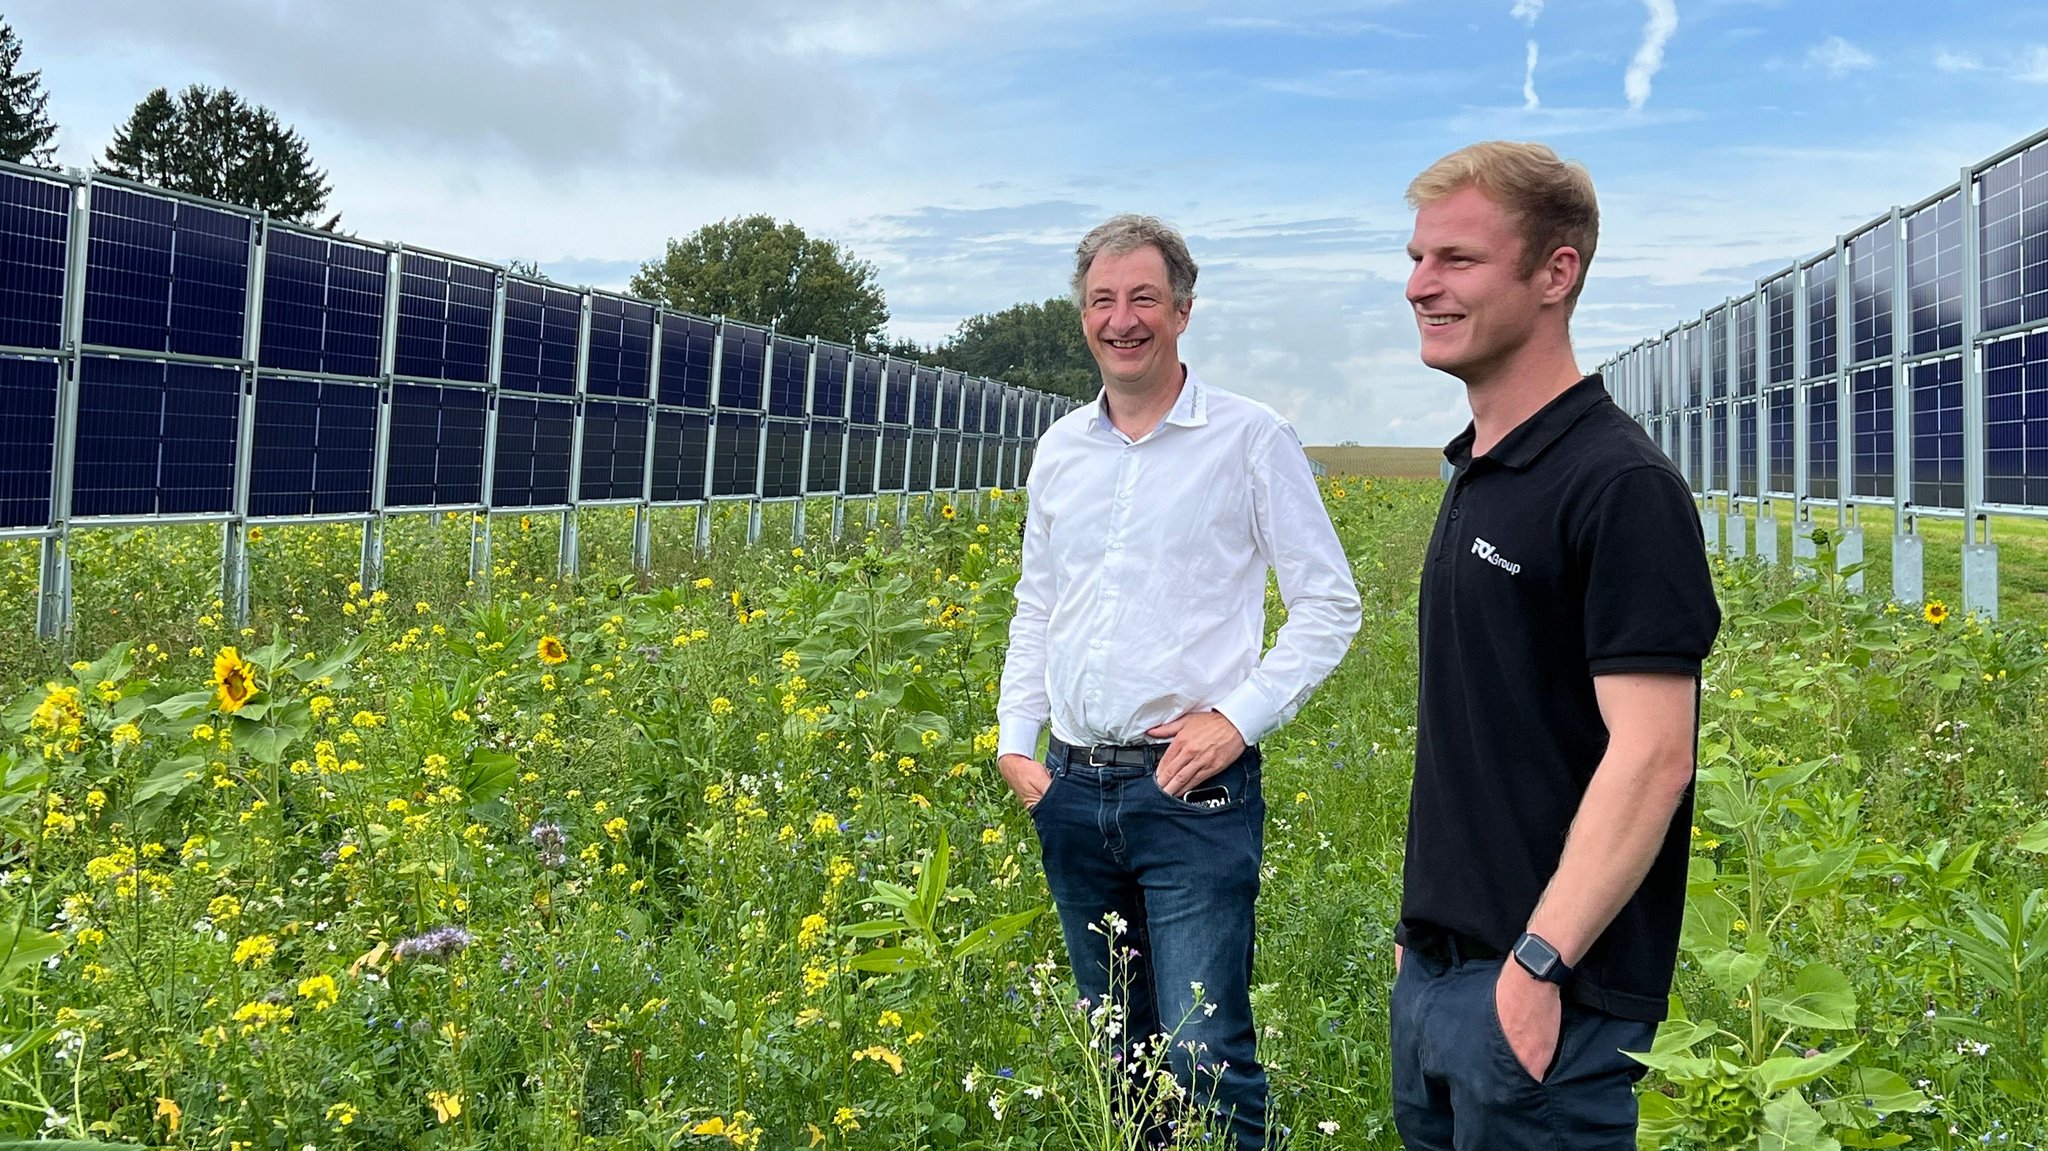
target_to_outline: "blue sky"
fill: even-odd
[[[1541,139],[1588,166],[1603,197],[1603,235],[1575,327],[1583,366],[1718,302],[1846,230],[1956,180],[1958,169],[2048,125],[2048,6],[2017,0],[1950,6],[1862,0],[1365,0],[1254,4],[1137,0],[1116,4],[878,0],[835,6],[799,0],[587,0],[583,3],[374,0],[30,0],[5,11],[51,94],[62,164],[89,165],[139,98],[156,85],[227,84],[296,124],[330,174],[347,230],[480,257],[536,259],[556,279],[617,288],[669,238],[728,215],[765,211],[837,240],[877,266],[897,335],[936,341],[969,315],[1063,292],[1075,239],[1113,211],[1150,211],[1182,227],[1203,270],[1184,355],[1210,382],[1272,402],[1314,443],[1442,444],[1467,420],[1458,384],[1421,366],[1405,301],[1406,181],[1440,154],[1478,138]]]

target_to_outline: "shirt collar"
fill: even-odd
[[[1602,377],[1595,373],[1584,377],[1514,428],[1484,457],[1506,467],[1519,470],[1527,467],[1589,410],[1607,397]],[[1463,469],[1472,463],[1471,450],[1476,434],[1475,427],[1469,425],[1444,448],[1444,456],[1456,468]]]
[[[1184,382],[1174,405],[1162,422],[1162,426],[1168,424],[1183,427],[1199,427],[1207,424],[1207,389],[1200,377],[1183,363]],[[1099,391],[1097,397],[1087,405],[1089,431],[1114,430],[1103,401],[1103,392]]]

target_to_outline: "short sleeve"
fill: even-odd
[[[1718,631],[1720,615],[1707,562],[1698,510],[1681,480],[1666,468],[1645,464],[1628,470],[1610,480],[1591,506],[1578,540],[1579,562],[1587,580],[1584,607],[1585,648],[1590,675],[1644,672],[1697,675]]]

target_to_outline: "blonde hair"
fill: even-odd
[[[1114,216],[1088,233],[1077,245],[1075,267],[1071,283],[1072,296],[1076,304],[1085,306],[1083,295],[1087,275],[1097,255],[1104,251],[1120,256],[1149,245],[1159,251],[1166,267],[1175,309],[1184,308],[1193,301],[1198,269],[1181,235],[1156,217],[1127,213]]]
[[[1566,300],[1567,308],[1576,303],[1595,252],[1599,228],[1599,208],[1591,177],[1582,165],[1562,160],[1550,147],[1537,143],[1486,141],[1466,146],[1437,160],[1410,183],[1405,198],[1412,209],[1436,201],[1467,187],[1475,187],[1506,210],[1520,226],[1523,248],[1519,273],[1526,279],[1561,247],[1572,247],[1580,257],[1580,275]]]

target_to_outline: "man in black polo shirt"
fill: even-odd
[[[1408,1148],[1507,1151],[1519,1148],[1634,1149],[1634,1085],[1644,1069],[1624,1053],[1647,1050],[1666,1011],[1684,900],[1701,667],[1720,623],[1695,506],[1679,472],[1608,396],[1598,376],[1580,376],[1568,324],[1597,240],[1598,207],[1588,174],[1539,144],[1476,144],[1439,160],[1409,186],[1417,213],[1407,294],[1417,316],[1424,363],[1464,381],[1474,421],[1444,452],[1456,470],[1436,523],[1421,579],[1419,723],[1392,1015],[1395,1121]]]

